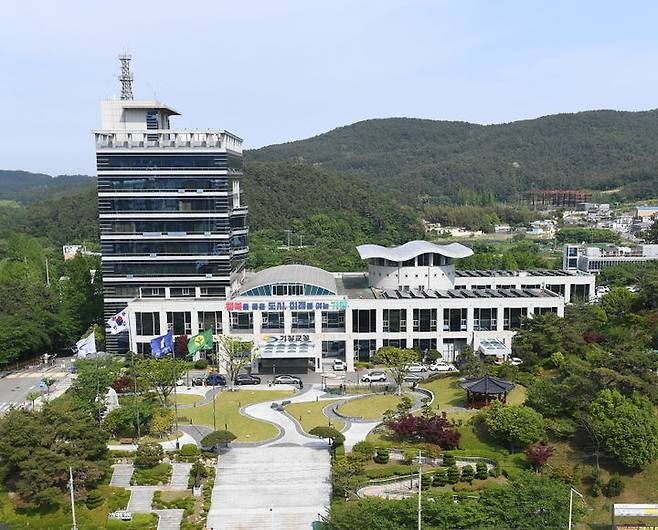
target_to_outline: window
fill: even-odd
[[[534,314],[537,315],[542,315],[546,314],[551,313],[557,314],[557,307],[539,307],[534,309]]]
[[[500,284],[495,287],[498,289],[515,289],[516,287],[515,285],[511,284],[506,285],[504,284]]]
[[[527,316],[527,308],[504,308],[504,321],[503,326],[504,330],[508,330],[519,329],[521,326],[522,319]]]
[[[170,290],[170,297],[173,298],[191,297],[195,297],[195,288],[191,287],[171,287]]]
[[[413,309],[413,331],[418,332],[426,332],[437,331],[437,309]]]
[[[363,362],[370,362],[376,350],[376,339],[360,339],[358,340],[354,340],[354,350],[355,360]]]
[[[522,284],[521,287],[521,289],[540,289],[542,285],[538,284]]]
[[[474,331],[495,331],[497,328],[497,308],[474,308]]]
[[[138,342],[137,344],[136,342],[137,352],[135,353],[144,354],[151,354],[151,347],[150,342],[142,343],[144,342]]]
[[[304,284],[275,284],[271,286],[272,290],[272,294],[276,296],[300,296],[304,295]]]
[[[284,328],[284,312],[262,312],[262,329],[271,330],[276,330]]]
[[[223,298],[225,295],[225,287],[200,287],[200,297],[216,297]]]
[[[250,312],[230,312],[230,326],[232,330],[247,330],[251,331],[253,328],[253,314]]]
[[[578,248],[576,247],[568,247],[568,250],[567,255],[570,256],[577,256],[578,254]]]
[[[418,266],[431,266],[431,260],[432,254],[422,254],[417,257],[417,262]]]
[[[444,309],[444,316],[443,331],[466,331],[467,327],[467,311],[466,307],[461,309]]]
[[[204,330],[211,329],[214,334],[222,334],[222,311],[216,311],[214,312],[198,312],[197,314],[198,318],[199,332]]]
[[[295,329],[311,329],[311,330],[315,328],[315,313],[312,311],[293,311],[292,314],[292,327]]]
[[[570,302],[576,302],[580,301],[581,302],[589,300],[589,285],[585,284],[583,285],[571,285],[571,291]]]
[[[167,326],[169,330],[171,330],[174,335],[191,335],[191,312],[167,312]]]
[[[383,309],[383,332],[406,332],[406,309]]]
[[[165,297],[165,289],[161,287],[141,287],[141,298],[150,298]]]
[[[436,350],[437,344],[437,339],[413,339],[413,349],[423,354],[424,354],[430,350]]]
[[[473,286],[472,284],[472,289],[476,290],[489,289],[491,286],[487,284],[474,284]]]
[[[160,335],[160,314],[157,312],[135,312],[136,326],[136,335]]]
[[[345,316],[344,311],[339,311],[335,312],[331,311],[322,311],[322,330],[339,329],[344,329],[344,320]]]
[[[398,347],[406,348],[406,339],[383,339],[383,346]]]
[[[352,321],[353,332],[360,333],[372,333],[376,332],[376,310],[364,310],[354,309],[352,312]]]
[[[546,289],[551,291],[557,294],[564,295],[565,291],[565,285],[563,284],[546,284]]]

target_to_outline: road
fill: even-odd
[[[42,379],[49,378],[59,380],[68,375],[64,362],[60,361],[53,366],[40,365],[33,368],[24,369],[7,374],[0,378],[0,414],[6,411],[13,405],[18,405],[26,401],[26,397],[29,392],[35,390],[40,391],[39,384]]]

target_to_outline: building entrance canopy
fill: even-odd
[[[269,359],[316,358],[316,350],[314,344],[309,342],[287,342],[283,343],[267,344],[259,348],[260,358],[265,359]]]

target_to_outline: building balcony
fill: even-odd
[[[131,131],[127,130],[100,130],[94,131],[97,150],[112,149],[190,149],[231,151],[242,154],[242,139],[226,131],[218,130],[187,129],[171,130],[154,130]]]

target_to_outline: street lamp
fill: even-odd
[[[584,496],[572,487],[570,487],[569,504],[569,511],[568,530],[572,530],[572,521],[573,501],[573,494],[576,493],[584,502]]]

